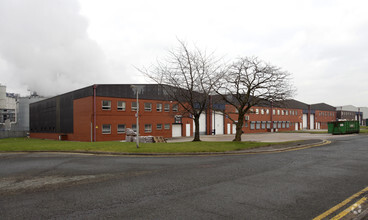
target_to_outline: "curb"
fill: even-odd
[[[281,148],[268,150],[263,150],[260,148],[239,151],[217,152],[204,152],[182,153],[127,153],[109,152],[87,151],[14,151],[10,152],[6,151],[0,151],[0,154],[7,153],[11,154],[12,153],[52,153],[73,154],[97,155],[106,156],[131,156],[138,157],[140,156],[145,157],[149,156],[153,157],[158,156],[156,157],[163,156],[213,156],[236,155],[242,155],[274,153],[279,153],[299,150],[326,145],[332,142],[328,140],[322,140],[322,141],[315,143],[301,145]]]

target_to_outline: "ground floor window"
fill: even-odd
[[[269,120],[267,123],[267,129],[270,129],[271,127],[271,122]]]
[[[250,124],[250,129],[253,130],[255,129],[255,124],[256,123],[252,122]]]
[[[170,124],[165,124],[164,127],[166,130],[170,129]]]
[[[117,132],[118,134],[125,133],[125,124],[118,124],[117,128]]]
[[[266,127],[266,122],[262,122],[261,127],[262,125],[262,129],[265,129]]]
[[[282,124],[281,120],[279,123],[278,121],[278,128],[281,128]]]
[[[137,128],[136,124],[132,124],[132,130],[135,132],[137,132]]]
[[[149,133],[152,132],[152,125],[150,124],[145,124],[145,133]]]
[[[257,121],[256,125],[256,129],[260,129],[260,125],[261,125],[259,121]]]
[[[102,127],[102,134],[111,134],[111,125],[109,124],[103,124]]]
[[[157,130],[161,130],[162,128],[162,124],[157,124],[156,127]]]
[[[283,122],[282,124],[282,128],[285,128],[285,124],[287,123]]]

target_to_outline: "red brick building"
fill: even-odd
[[[124,84],[120,85],[94,85],[34,103],[30,105],[30,136],[34,138],[57,139],[79,141],[100,141],[125,140],[127,128],[137,129],[136,120],[137,107],[135,90],[129,85]],[[327,121],[336,121],[336,112],[334,108],[326,104],[309,105],[295,100],[289,100],[282,103],[272,104],[266,104],[252,107],[250,113],[246,115],[243,127],[244,133],[272,132],[288,131],[304,129],[327,129]],[[169,98],[161,86],[153,84],[138,85],[139,105],[139,134],[145,136],[162,136],[167,138],[185,136],[193,136],[194,124],[190,115],[184,114],[180,106]],[[208,109],[200,116],[200,134],[235,134],[235,129],[237,117],[234,107],[218,102],[208,106]]]

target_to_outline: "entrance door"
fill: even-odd
[[[190,128],[191,130],[191,125],[190,124],[186,124],[186,137],[189,137],[191,132],[191,131]]]
[[[314,114],[311,114],[310,117],[310,128],[311,130],[315,129],[314,126],[315,122],[314,124]]]
[[[303,114],[303,129],[307,129],[308,127],[308,125],[307,114]]]
[[[296,131],[299,130],[299,125],[296,121],[295,125],[295,129]]]
[[[236,124],[232,124],[232,134],[236,134]]]

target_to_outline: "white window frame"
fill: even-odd
[[[162,124],[157,124],[156,126],[156,130],[162,130]]]
[[[117,101],[117,110],[120,111],[125,111],[126,109],[126,102],[124,101]]]
[[[151,133],[152,131],[152,124],[145,124],[145,133]]]
[[[102,134],[111,134],[111,124],[103,124],[102,127]]]
[[[111,101],[109,100],[102,100],[102,110],[111,110]],[[105,103],[103,102],[107,102],[107,104]]]
[[[166,112],[170,112],[170,104],[166,103],[164,105],[164,111]]]
[[[137,102],[131,102],[131,111],[137,111],[138,105],[137,107]],[[132,105],[135,104],[135,106]]]
[[[178,112],[178,106],[179,108],[178,104],[173,104],[172,107],[172,111],[174,112]]]
[[[156,111],[158,112],[162,112],[162,103],[157,103],[156,106]]]
[[[152,103],[144,103],[144,110],[147,111],[152,111]]]
[[[126,128],[125,124],[118,124],[117,127],[117,133],[120,134],[125,133],[126,129]],[[124,129],[121,129],[119,132],[119,126],[124,126]]]

